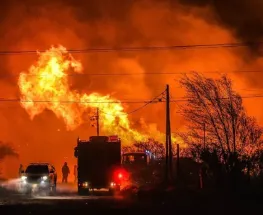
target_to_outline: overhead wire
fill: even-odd
[[[92,48],[70,49],[66,50],[70,53],[76,53],[74,54],[83,53],[104,52],[114,52],[118,51],[125,52],[149,51],[159,51],[183,49],[202,49],[207,48],[205,49],[218,48],[228,48],[245,47],[258,45],[262,45],[263,43],[263,42],[259,41],[255,41],[257,42],[249,42],[227,43],[223,43],[207,44],[203,44],[181,45],[159,46],[152,46],[130,47],[123,47],[101,48]],[[32,54],[36,54],[37,52],[42,53],[40,52],[44,52],[47,50],[37,50],[39,51],[31,50],[12,50],[8,51],[0,51],[0,55],[11,55]]]
[[[121,100],[113,101],[104,101],[106,102],[101,101],[95,102],[97,101],[85,101],[67,100],[23,100],[15,98],[16,99],[0,98],[0,102],[13,102],[30,103],[63,103],[72,104],[76,103],[91,104],[109,104],[114,103],[112,104],[125,103],[146,103],[150,101],[119,101]]]
[[[216,48],[228,48],[245,47],[258,45],[262,45],[263,42],[260,41],[256,42],[252,42],[230,43],[203,44],[183,45],[159,46],[153,46],[131,47],[126,47],[104,48],[92,48],[76,49],[72,49],[66,50],[70,53],[74,53],[76,54],[81,53],[104,52],[110,52],[121,51],[125,52],[148,51],[156,51],[188,49],[193,49]],[[145,103],[144,105],[126,114],[130,114],[136,112],[141,109],[150,104],[153,103],[154,99],[159,98],[157,97],[152,100],[148,101],[124,101],[100,102],[78,101],[55,101],[49,100],[43,101],[39,100],[29,101],[17,99],[8,99],[4,98],[0,99],[0,102],[22,102],[20,103],[29,102],[33,102],[37,103],[40,102],[51,103],[55,102],[64,103],[120,103],[118,102],[125,103]],[[191,73],[194,71],[189,71],[187,72],[165,72],[133,73],[116,73],[112,74],[104,73],[77,74],[68,74],[68,76],[118,76],[141,75],[170,75]],[[0,51],[0,55],[6,55],[29,54],[34,54],[44,52],[46,50],[33,51],[35,50],[18,50],[14,51]],[[263,70],[234,70],[230,71],[225,70],[224,72],[218,71],[204,71],[201,73],[227,73],[225,72],[232,73],[263,73]],[[262,98],[263,95],[255,95],[253,96],[241,96],[241,98]],[[170,101],[172,102],[187,101],[187,97],[183,99],[176,99]],[[163,91],[159,96],[163,94]],[[158,102],[164,102],[163,100]],[[31,74],[27,76],[32,76]],[[38,75],[33,75],[34,76]]]
[[[98,104],[125,103],[145,103],[145,105],[147,105],[154,102],[159,103],[167,102],[163,99],[156,101],[160,96],[164,94],[165,91],[164,91],[152,100],[139,100],[137,102],[135,98],[134,101],[127,99],[128,100],[122,99],[124,100],[110,101],[104,101],[106,102],[101,101],[95,102],[97,101],[89,101],[63,100],[23,100],[15,98],[0,98],[0,103],[3,102],[12,102],[31,103],[69,103],[69,104],[73,103],[94,104]],[[190,97],[173,97],[173,99],[169,101],[171,102],[184,101],[189,101],[187,100],[192,98]],[[263,94],[258,94],[256,95],[241,95],[240,97],[245,99],[248,98],[263,98]],[[219,98],[222,99],[229,99],[226,97],[224,98]]]
[[[145,103],[145,104],[127,113],[119,114],[114,115],[112,114],[107,113],[100,110],[99,112],[102,112],[107,115],[118,116],[125,115],[129,115],[138,111],[144,108],[150,104],[153,103],[164,102],[163,100],[160,100],[160,95],[161,97],[166,91],[165,89],[164,91],[160,93],[160,94],[156,96],[152,99],[148,101],[141,101],[138,103]],[[4,102],[13,101],[11,102],[19,101],[19,99],[6,99],[0,98],[0,102]],[[88,102],[70,101],[60,101],[58,102],[65,103],[63,102],[69,103],[73,103],[71,102],[78,103],[97,103],[95,102]],[[26,102],[55,102],[53,101],[20,101],[21,103]],[[97,102],[98,104],[105,103],[119,103],[121,102],[119,101],[117,102]],[[126,103],[128,103],[124,101],[120,103]],[[134,103],[136,102],[131,102]],[[163,97],[161,98],[162,99]]]
[[[190,101],[188,100],[192,98],[190,97],[182,97],[182,99],[175,99],[170,101],[171,103],[176,102],[185,102]],[[263,98],[263,95],[250,95],[246,96],[239,96],[243,99],[256,98]],[[224,98],[218,98],[222,100],[230,99],[226,97]]]
[[[263,73],[263,70],[208,70],[204,71],[200,70],[187,70],[189,71],[184,71],[178,72],[180,71],[172,72],[155,72],[135,73],[74,73],[66,74],[66,76],[70,77],[74,77],[93,76],[127,76],[146,75],[177,75],[192,74],[195,72],[197,72],[205,74],[213,74],[218,73],[222,74],[235,73]],[[0,76],[1,78],[6,77],[18,77],[21,75],[19,74],[3,74]],[[26,74],[26,76],[30,77],[31,76],[33,77],[37,76],[41,77],[50,76],[50,75],[27,74]]]
[[[158,100],[161,97],[159,96],[165,95],[163,94],[167,91],[165,89],[164,91],[159,94],[160,95],[155,96],[152,100],[148,101],[143,105],[131,111],[126,113],[118,114],[115,115],[111,114],[101,111],[98,112],[101,112],[107,115],[118,116],[125,115],[129,115],[138,111],[144,108],[150,104],[152,103],[165,102],[161,100]],[[158,101],[156,101],[157,99]]]
[[[126,101],[120,101],[120,100],[117,102],[88,102],[70,101],[51,101],[53,100],[45,101],[34,101],[36,100],[28,101],[22,101],[18,99],[0,99],[0,103],[3,102],[22,102],[20,103],[27,102],[50,102],[69,103],[90,103],[94,104],[94,103],[98,104],[107,103],[145,103],[145,104],[129,112],[120,114],[112,114],[101,111],[99,111],[104,113],[104,114],[116,117],[123,115],[129,115],[134,113],[144,108],[150,104],[155,103],[163,103],[167,101],[162,98],[159,97],[165,94],[165,90],[157,96],[152,99],[153,100],[143,101],[134,102]],[[190,97],[175,97],[170,100],[170,103],[186,102],[189,101]],[[242,99],[259,98],[263,98],[263,94],[261,95],[255,95],[241,96]],[[226,97],[224,98],[218,98],[221,99],[230,99]]]

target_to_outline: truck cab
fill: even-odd
[[[148,165],[149,163],[149,158],[146,153],[142,152],[132,152],[130,153],[124,153],[122,156],[122,164],[125,166],[143,165]]]
[[[115,136],[111,137],[105,136],[92,136],[87,140],[83,140],[77,139],[77,145],[75,148],[75,152],[74,154],[77,159],[78,185],[78,194],[89,194],[90,190],[97,189],[106,188],[112,193],[120,190],[121,183],[123,176],[121,168],[121,140]]]
[[[122,156],[122,165],[127,172],[129,172],[129,179],[132,183],[132,184],[140,186],[150,182],[152,178],[152,174],[153,170],[152,171],[152,166],[154,159],[154,157],[150,152],[147,151],[143,152],[137,152],[123,153]]]

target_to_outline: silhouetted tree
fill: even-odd
[[[189,149],[193,156],[204,161],[208,159],[210,163],[210,167],[219,168],[216,163],[224,164],[225,172],[232,173],[244,168],[251,170],[251,166],[257,150],[261,149],[262,143],[261,139],[263,130],[259,127],[254,118],[247,116],[242,103],[242,98],[233,90],[231,80],[225,76],[218,79],[206,78],[196,73],[190,77],[186,76],[179,81],[186,90],[187,102],[179,108],[187,123],[188,132],[184,133],[179,133],[179,136],[189,145]],[[204,143],[204,125],[206,140]],[[204,156],[204,151],[206,154],[206,159]],[[242,167],[241,163],[246,165]]]
[[[15,149],[11,147],[10,144],[6,143],[0,141],[0,161],[6,157],[8,156],[12,156],[17,157],[18,155],[18,153],[14,150]]]
[[[17,157],[18,157],[18,153],[10,146],[10,144],[2,142],[1,140],[0,143],[0,162],[6,157],[10,156]],[[1,171],[0,173],[1,175]]]

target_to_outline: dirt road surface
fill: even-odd
[[[64,215],[68,214],[72,215],[85,214],[91,214],[114,213],[119,212],[126,215],[129,214],[163,214],[167,212],[178,215],[195,214],[211,214],[215,215],[220,214],[254,214],[262,208],[261,203],[262,195],[257,196],[253,194],[245,195],[231,195],[223,193],[206,193],[178,191],[168,195],[150,194],[147,198],[137,196],[136,198],[130,198],[125,195],[111,196],[104,192],[98,192],[93,195],[87,196],[77,196],[76,185],[58,185],[57,194],[53,196],[42,196],[38,195],[26,196],[14,192],[14,188],[10,184],[0,191],[0,214],[17,214],[21,215],[25,214],[30,215],[34,214],[41,215]]]

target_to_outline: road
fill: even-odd
[[[113,211],[122,209],[126,209],[130,207],[130,205],[122,199],[113,198],[107,197],[92,197],[94,196],[86,197],[80,197],[72,196],[68,197],[62,196],[55,196],[57,197],[43,198],[17,198],[5,200],[2,200],[0,204],[0,213],[3,214],[39,214],[37,215],[43,214],[47,215],[48,214],[78,214],[84,212],[86,213],[106,211]]]
[[[2,192],[0,192],[0,213],[5,212],[5,214],[46,214],[44,215],[51,214],[77,214],[83,211],[88,211],[89,214],[93,211],[97,213],[99,211],[124,210],[133,207],[134,202],[121,195],[117,196],[110,196],[104,191],[96,192],[89,196],[81,196],[77,195],[76,185],[71,184],[67,185],[58,184],[57,191],[56,195],[52,196],[46,196],[34,195],[28,196],[20,194],[16,192],[16,184],[15,180],[10,182],[6,183],[2,187]]]
[[[221,214],[231,214],[246,213],[253,214],[261,208],[261,203],[262,195],[258,196],[252,195],[230,195],[222,193],[206,193],[178,191],[171,196],[154,195],[150,194],[150,198],[129,198],[125,195],[117,196],[107,196],[103,192],[88,196],[77,196],[76,187],[72,185],[59,185],[56,196],[25,196],[12,192],[12,186],[6,187],[10,190],[0,193],[0,214],[25,214],[29,215],[33,214],[42,215],[40,214],[51,215],[64,215],[69,214],[71,215],[86,214],[110,213],[121,212],[126,215],[129,214],[139,214],[147,212],[149,214],[163,214],[166,212],[176,211],[176,215],[184,214]]]
[[[81,196],[77,195],[77,188],[75,184],[58,184],[57,187],[57,191],[55,195],[51,195],[49,196],[37,193],[29,195],[24,195],[18,192],[17,191],[17,184],[11,182],[4,184],[3,188],[5,188],[4,191],[0,197],[0,205],[10,205],[25,204],[23,205],[30,204],[36,204],[40,203],[47,204],[57,204],[57,202],[61,202],[61,200],[68,201],[86,201],[101,200],[105,200],[109,201],[112,200],[119,201],[123,199],[122,195],[116,196],[109,196],[106,190],[95,191],[91,195],[85,196]]]

